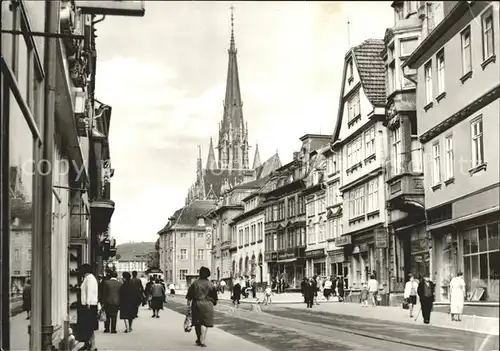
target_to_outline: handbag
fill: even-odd
[[[102,307],[99,312],[98,318],[100,322],[105,322],[107,318],[105,310]]]
[[[404,299],[402,303],[402,308],[406,310],[409,309],[409,304],[407,299]]]
[[[191,310],[190,306],[187,307],[186,316],[184,322],[184,331],[188,333],[191,332],[192,328],[192,321]]]

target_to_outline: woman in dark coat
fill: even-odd
[[[186,298],[191,305],[192,324],[196,327],[195,328],[197,338],[196,343],[199,346],[206,347],[205,342],[207,332],[207,328],[214,326],[214,305],[216,305],[218,299],[216,287],[208,280],[211,271],[206,267],[201,267],[200,269],[199,278],[192,283],[188,290]]]
[[[132,322],[137,316],[138,311],[137,300],[138,293],[136,287],[131,280],[131,274],[125,271],[122,275],[123,279],[123,283],[119,290],[120,300],[120,319],[124,320],[125,326],[125,333],[132,332]]]
[[[151,294],[152,298],[151,301],[151,307],[153,311],[153,318],[159,318],[159,310],[163,310],[163,305],[166,298],[165,288],[164,286],[158,278],[155,283],[155,284],[152,285],[151,290]]]
[[[238,280],[234,286],[233,285],[232,295],[231,300],[232,298],[233,304],[235,306],[240,304],[241,295],[242,291],[239,281]]]
[[[27,315],[26,320],[30,319],[31,313],[31,289],[30,280],[28,279],[24,287],[23,292],[23,298],[22,296],[23,302],[23,311],[26,311]]]

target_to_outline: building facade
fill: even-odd
[[[189,280],[188,277],[198,274],[199,270],[202,266],[211,267],[212,234],[213,230],[211,222],[207,219],[206,215],[216,207],[214,201],[206,200],[197,200],[182,208],[176,211],[167,224],[159,233],[160,239],[159,245],[160,251],[160,261],[165,281],[169,283],[173,283],[177,289],[187,289]]]
[[[417,277],[429,273],[429,265],[430,261],[428,240],[426,240],[424,200],[422,150],[417,131],[416,98],[416,84],[404,76],[401,66],[419,44],[422,24],[417,12],[418,8],[416,2],[393,2],[395,17],[394,26],[386,31],[384,40],[385,48],[382,54],[385,63],[387,106],[385,123],[388,137],[386,143],[387,157],[385,179],[387,186],[387,223],[390,237],[389,272],[391,300],[392,304],[399,304],[403,298],[404,286],[411,272]]]
[[[421,43],[405,63],[406,74],[417,82],[416,107],[419,139],[427,156],[424,165],[424,184],[428,238],[431,246],[430,273],[436,284],[436,297],[438,301],[447,301],[449,282],[460,271],[464,273],[468,299],[472,304],[480,300],[499,302],[499,270],[500,264],[499,237],[499,143],[498,132],[500,128],[498,114],[500,107],[500,87],[498,78],[500,74],[500,64],[496,58],[500,50],[497,38],[499,31],[499,12],[498,3],[482,2],[449,2],[444,9],[444,18],[433,30],[425,31],[427,18],[423,16],[423,27]]]
[[[323,153],[323,148],[328,145],[332,137],[331,135],[306,135],[301,138],[303,144],[303,148],[308,155],[306,159],[308,172],[305,181],[306,188],[302,192],[306,207],[306,219],[307,223],[306,230],[307,247],[305,252],[306,262],[306,276],[310,277],[315,276],[325,277],[327,274],[327,261],[326,257],[327,239],[326,181],[326,159]]]
[[[333,150],[342,155],[340,183],[340,191],[344,199],[343,224],[342,239],[337,242],[343,245],[348,268],[349,289],[358,291],[362,283],[366,282],[371,274],[375,275],[383,288],[382,295],[387,296],[388,290],[387,264],[388,244],[386,223],[384,174],[385,160],[387,153],[385,149],[386,131],[382,124],[385,117],[385,101],[384,64],[381,55],[384,45],[382,40],[370,39],[348,51],[345,58],[338,116],[333,139]]]
[[[235,253],[231,255],[231,270],[233,278],[243,277],[244,278],[254,279],[258,285],[263,285],[269,281],[267,273],[267,269],[264,257],[265,248],[264,241],[264,208],[261,206],[262,198],[259,194],[259,190],[267,182],[268,176],[254,183],[255,187],[252,192],[242,200],[244,212],[234,218],[231,224],[231,246],[236,247]]]

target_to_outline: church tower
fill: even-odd
[[[220,169],[249,169],[249,160],[248,153],[249,149],[248,138],[248,131],[247,126],[244,122],[242,110],[243,103],[241,97],[237,60],[237,51],[234,38],[234,24],[233,7],[231,7],[231,29],[230,46],[228,52],[229,56],[225,98],[223,105],[224,109],[222,121],[219,125],[219,141],[217,146],[218,152],[218,165]]]

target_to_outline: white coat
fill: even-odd
[[[449,285],[450,293],[450,314],[462,314],[463,312],[466,286],[463,277],[454,277],[450,282],[450,287]]]

